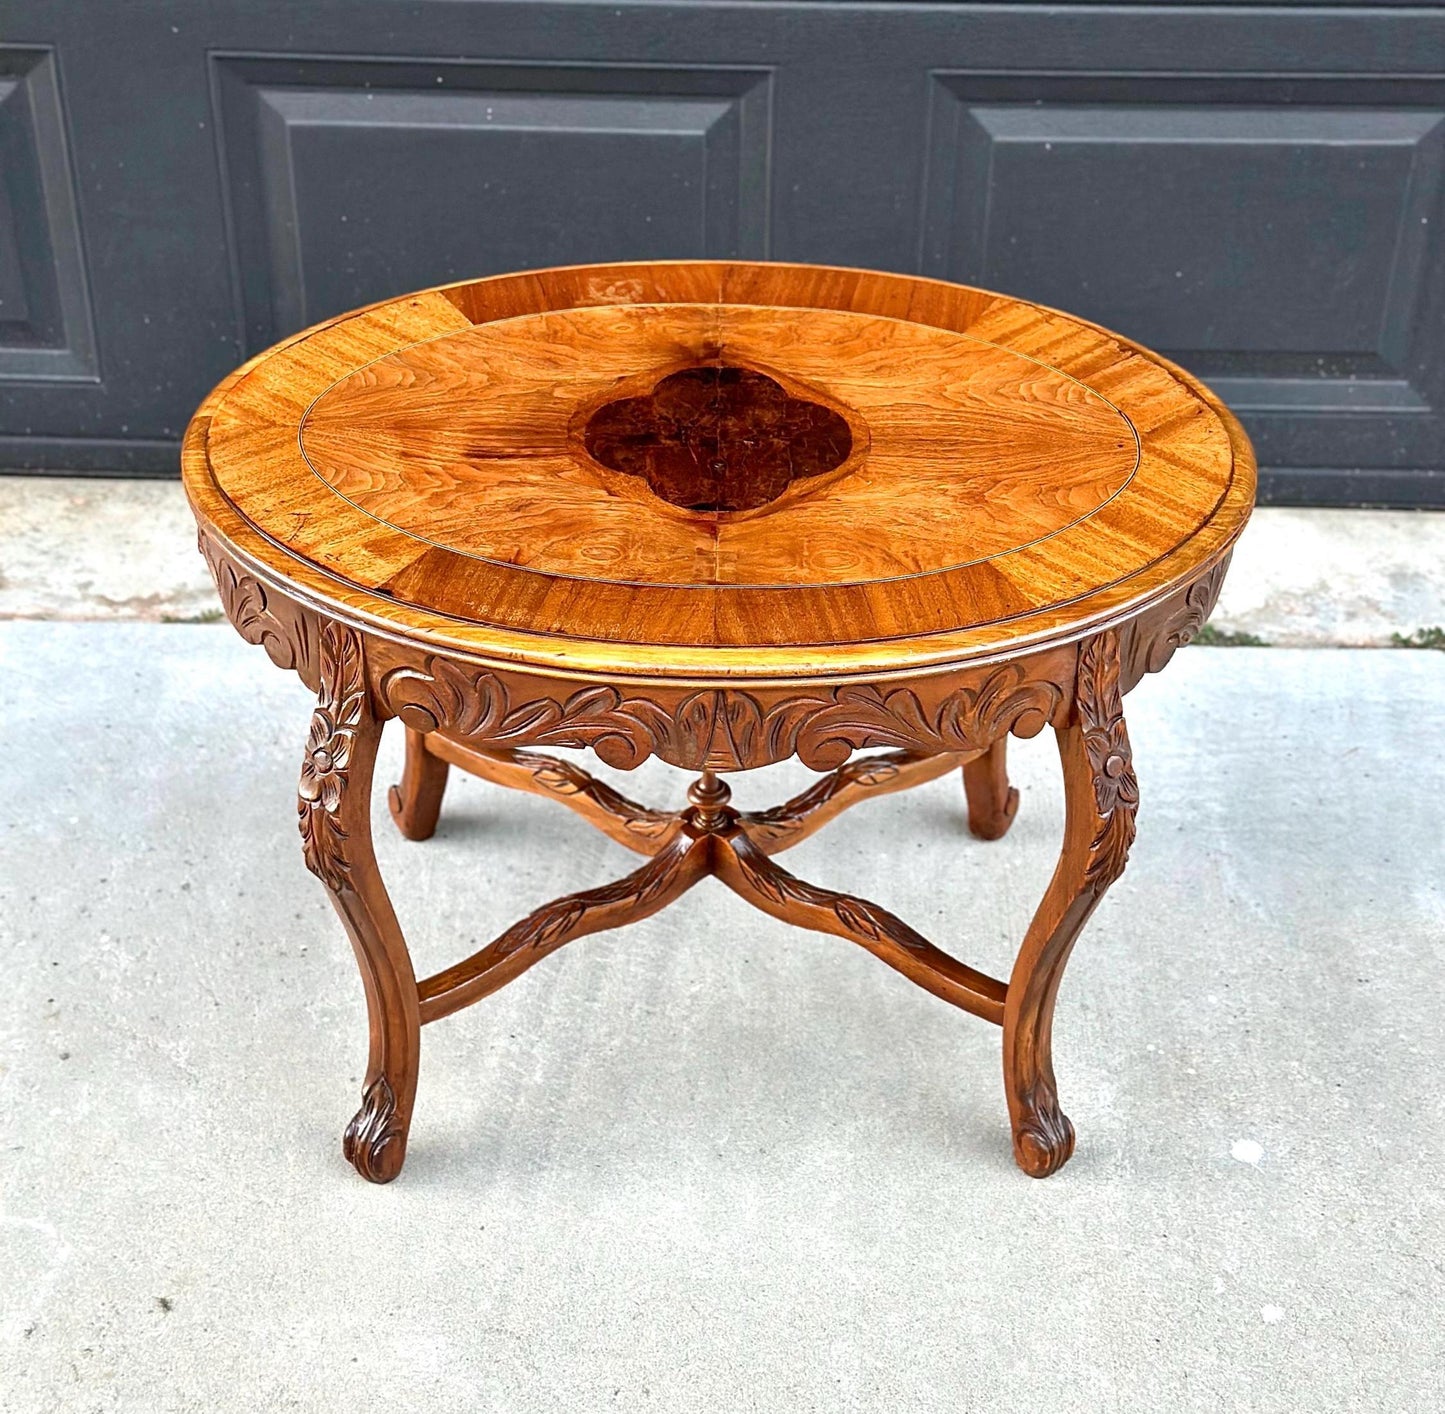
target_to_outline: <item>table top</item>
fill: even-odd
[[[566,268],[466,282],[382,303],[311,329],[253,359],[212,392],[187,432],[185,485],[200,518],[262,580],[339,618],[449,651],[550,670],[765,679],[870,672],[976,660],[1070,640],[1143,611],[1218,561],[1242,529],[1254,501],[1254,461],[1246,436],[1216,397],[1167,360],[1090,323],[1006,296],[914,277],[812,266],[682,262]]]

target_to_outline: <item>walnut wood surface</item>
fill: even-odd
[[[232,625],[318,693],[301,772],[298,809],[305,861],[327,888],[357,951],[372,1040],[361,1105],[342,1147],[362,1176],[383,1183],[400,1171],[415,1097],[420,1027],[487,995],[569,941],[649,915],[710,874],[774,917],[855,941],[930,992],[1002,1026],[1005,1090],[1019,1167],[1041,1177],[1068,1160],[1075,1135],[1058,1102],[1050,1042],[1061,975],[1082,925],[1129,855],[1138,797],[1122,695],[1195,636],[1214,604],[1254,495],[1253,457],[1238,424],[1205,389],[1161,358],[1080,320],[998,295],[909,277],[811,267],[686,263],[565,269],[471,282],[384,303],[301,334],[237,371],[209,397],[188,430],[183,470],[206,558]],[[1019,807],[1006,770],[1006,738],[1055,730],[1064,770],[1066,817],[1061,859],[1005,985],[955,960],[879,905],[800,880],[770,859],[854,804],[961,769],[971,832],[998,839]],[[368,800],[380,730],[394,716],[407,728],[406,768],[388,799],[399,829],[418,840],[435,831],[450,767],[558,800],[646,860],[625,878],[548,903],[463,961],[419,982],[372,854]],[[650,756],[701,774],[679,811],[644,807],[551,750],[586,747],[611,767],[633,768]],[[824,776],[772,810],[737,812],[719,775],[795,757]]]
[[[1018,954],[1007,989],[1003,1043],[1005,1089],[1014,1135],[1014,1153],[1019,1166],[1032,1176],[1043,1177],[1055,1172],[1073,1154],[1075,1130],[1059,1106],[1051,1049],[1053,1010],[1064,968],[1081,929],[1106,889],[1122,874],[1134,836],[1139,794],[1120,696],[1121,666],[1117,637],[1110,634],[1088,640],[1081,651],[1077,719],[1057,732],[1065,786],[1065,834],[1059,862]]]
[[[362,975],[370,1027],[370,1047],[361,1107],[344,1132],[343,1153],[362,1176],[374,1182],[390,1182],[402,1167],[417,1081],[420,1021],[417,988],[410,956],[377,866],[371,842],[370,787],[383,722],[374,712],[366,683],[365,648],[362,636],[345,626],[329,623],[320,635],[319,692],[303,757],[298,800],[298,819],[306,865],[326,886],[353,946]]]
[[[969,829],[978,839],[993,840],[1001,838],[1011,825],[1019,804],[1019,792],[1009,785],[1006,762],[1006,738],[997,741],[982,755],[963,764],[962,773],[968,808]]]
[[[191,424],[184,460],[187,489],[202,519],[249,572],[283,592],[441,649],[566,673],[765,679],[920,668],[1075,637],[1186,585],[1229,547],[1253,504],[1254,468],[1246,438],[1216,399],[1161,358],[1077,319],[998,295],[910,277],[816,267],[686,262],[568,269],[477,281],[392,301],[306,332],[242,369],[213,393]],[[815,406],[848,424],[848,454],[837,468],[792,478],[767,501],[742,509],[682,507],[588,453],[585,428],[603,409],[651,397],[674,375],[730,369],[769,379],[787,394],[781,407]],[[735,479],[751,453],[763,479],[790,448],[807,463],[810,446],[783,414],[780,425],[733,438],[726,459]]]
[[[685,510],[708,513],[756,510],[776,500],[799,479],[816,477],[843,465],[852,450],[852,432],[842,415],[810,398],[792,396],[775,380],[753,369],[712,365],[683,369],[663,377],[648,394],[606,403],[587,419],[582,443],[589,458],[612,470],[643,477],[654,495]]]

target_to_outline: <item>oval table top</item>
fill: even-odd
[[[557,672],[762,680],[902,671],[985,659],[1065,642],[1135,616],[1197,578],[1226,555],[1254,505],[1255,467],[1247,437],[1217,397],[1165,359],[1085,321],[1002,295],[915,277],[821,267],[723,261],[573,267],[465,282],[385,302],[312,328],[253,359],[213,391],[190,425],[183,460],[186,488],[203,527],[263,582],[336,618],[443,651]]]

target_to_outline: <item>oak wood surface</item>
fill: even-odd
[[[189,430],[184,473],[193,505],[241,564],[299,598],[410,639],[547,671],[738,679],[834,675],[944,664],[1077,636],[1168,595],[1228,549],[1253,505],[1254,467],[1247,441],[1219,401],[1165,360],[1083,321],[1014,299],[913,277],[805,266],[685,262],[562,269],[475,281],[384,303],[308,331],[242,368],[208,398]],[[693,421],[666,414],[669,380],[705,374],[778,387],[780,398]],[[686,465],[706,443],[734,479],[751,458],[765,483],[710,500],[695,487],[662,496],[639,466]],[[814,455],[796,429],[823,425],[840,462],[802,476],[795,469]],[[653,446],[617,449],[619,407],[652,419]]]

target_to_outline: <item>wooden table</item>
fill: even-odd
[[[1129,854],[1139,796],[1121,695],[1193,637],[1210,611],[1255,495],[1254,457],[1238,422],[1200,383],[1157,355],[1079,319],[988,292],[910,277],[808,266],[688,262],[567,268],[466,282],[383,303],[308,330],[245,364],[208,397],[187,431],[183,473],[205,553],[232,625],[318,693],[301,765],[298,811],[305,862],[326,886],[356,950],[370,1013],[370,1054],[360,1110],[345,1131],[344,1154],[367,1180],[387,1182],[401,1170],[416,1090],[421,1027],[485,997],[570,940],[652,915],[709,874],[773,917],[852,940],[930,992],[999,1026],[1014,1155],[1026,1173],[1047,1176],[1070,1158],[1075,1135],[1057,1100],[1050,1039],[1055,997],[1075,937]],[[797,879],[774,859],[848,806],[961,769],[971,832],[986,840],[1004,835],[1019,804],[1004,763],[1007,735],[1028,736],[1054,729],[1067,790],[1062,855],[1005,983],[952,958],[878,904]],[[645,859],[630,875],[542,906],[468,958],[419,982],[373,855],[369,804],[378,739],[390,717],[406,727],[406,763],[389,808],[409,839],[434,832],[449,767],[558,800]],[[641,806],[546,748],[589,748],[611,767],[632,768],[651,755],[697,774],[681,812]],[[722,775],[796,757],[823,775],[811,789],[769,811],[738,812]]]

